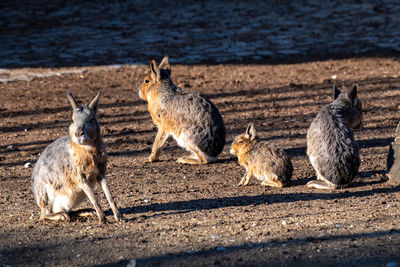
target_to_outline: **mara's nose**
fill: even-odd
[[[84,134],[84,132],[82,128],[78,128],[75,133],[75,134],[77,137],[85,135]]]

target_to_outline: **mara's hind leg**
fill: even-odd
[[[45,215],[44,219],[46,220],[57,221],[70,221],[70,217],[67,212],[60,212],[56,213],[50,213],[46,215]]]
[[[40,220],[44,220],[46,213],[46,207],[44,202],[38,201],[38,205],[39,205],[41,210],[40,215]]]
[[[193,155],[189,156],[184,156],[178,159],[177,162],[183,164],[206,164],[207,162],[203,159],[197,157]]]
[[[325,181],[325,180],[317,171],[317,178],[315,178],[319,181]]]
[[[80,217],[89,218],[87,217],[95,218],[97,217],[96,212],[95,210],[90,208],[85,208],[87,209],[81,209],[69,212],[69,215],[72,217]]]
[[[188,156],[184,156],[178,159],[177,161],[178,163],[187,164],[205,164],[210,163],[216,161],[216,158],[206,155],[205,153],[201,151],[197,148],[192,149],[191,147],[190,150],[192,153],[192,155]]]
[[[51,213],[47,212],[46,204],[44,202],[40,201],[38,201],[41,211],[40,214],[40,220],[45,221],[43,220],[58,221],[70,221],[70,217],[67,212],[62,211],[64,212]]]
[[[327,180],[321,175],[317,172],[317,180],[311,181],[306,184],[306,187],[320,189],[336,189],[341,187]]]
[[[277,187],[282,188],[284,185],[278,178],[274,173],[273,175],[269,175],[266,180],[265,180],[260,184],[264,186]]]

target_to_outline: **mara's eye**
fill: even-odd
[[[148,84],[150,81],[147,79],[145,79],[145,83]]]
[[[240,140],[236,143],[241,144],[245,141],[241,140]]]

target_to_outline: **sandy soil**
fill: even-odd
[[[59,75],[43,75],[24,80],[0,83],[1,98],[0,118],[0,264],[6,266],[54,266],[125,265],[132,261],[138,266],[167,265],[208,265],[331,266],[385,266],[390,262],[400,264],[400,187],[389,183],[385,175],[387,151],[400,117],[398,110],[400,101],[400,63],[398,58],[354,58],[345,60],[334,60],[288,65],[173,65],[172,76],[175,83],[183,88],[198,91],[206,95],[216,104],[223,116],[227,130],[227,144],[217,163],[204,166],[178,165],[175,160],[186,153],[173,140],[169,140],[158,162],[149,164],[147,160],[156,131],[152,123],[145,103],[138,98],[136,89],[148,66],[92,67],[77,69],[34,69],[42,74],[59,72]],[[102,93],[99,119],[109,155],[108,181],[127,223],[115,223],[101,189],[95,189],[102,206],[106,209],[109,223],[101,225],[93,218],[58,223],[39,221],[39,211],[30,189],[30,175],[34,164],[42,150],[55,139],[66,134],[71,114],[66,92],[72,91],[79,101],[89,101],[100,89]],[[356,81],[360,87],[359,96],[363,103],[365,124],[363,129],[355,132],[355,136],[361,147],[361,165],[357,180],[353,187],[332,192],[305,188],[305,184],[316,176],[306,156],[306,130],[321,106],[331,101],[334,74],[338,85],[349,86]],[[293,159],[294,171],[292,187],[280,189],[263,187],[254,179],[248,187],[236,186],[245,171],[229,153],[229,146],[234,136],[242,132],[250,121],[254,122],[261,138],[282,145]],[[90,207],[90,203],[86,202],[81,207]]]

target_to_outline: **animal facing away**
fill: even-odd
[[[68,98],[73,109],[72,122],[69,127],[69,136],[65,136],[58,139],[49,145],[43,152],[36,163],[31,176],[32,188],[35,198],[41,210],[40,217],[41,221],[45,219],[58,221],[63,220],[70,220],[70,216],[90,216],[94,214],[92,209],[72,210],[88,197],[94,207],[100,222],[102,223],[106,222],[106,217],[96,199],[93,189],[96,183],[99,183],[111,207],[116,221],[120,221],[124,219],[120,214],[112,196],[105,176],[107,159],[105,147],[100,134],[100,128],[96,117],[98,109],[99,93],[93,98],[90,104],[79,106],[71,93],[68,93]]]
[[[275,187],[281,187],[289,185],[289,182],[292,176],[293,170],[292,164],[290,159],[286,154],[283,149],[275,145],[265,141],[259,141],[257,138],[256,130],[252,122],[250,123],[244,133],[235,137],[230,150],[231,154],[236,155],[241,166],[245,167],[246,171],[245,175],[241,180],[238,185],[246,186],[250,181],[253,176],[262,181],[261,185]]]
[[[143,81],[138,88],[139,97],[148,102],[148,110],[155,125],[157,125],[158,130],[149,159],[149,163],[158,160],[161,148],[164,144],[170,135],[177,141],[178,145],[190,151],[193,155],[180,157],[177,161],[178,163],[197,164],[204,164],[215,161],[217,156],[221,153],[225,144],[225,139],[226,133],[222,117],[214,104],[205,97],[196,92],[184,90],[175,86],[170,78],[171,68],[167,57],[164,58],[158,67],[154,59],[150,63],[150,73],[144,77]]]
[[[310,161],[316,172],[317,176],[317,181],[310,181],[306,186],[310,187],[324,189],[334,189],[347,187],[353,180],[357,173],[360,164],[359,151],[358,145],[354,139],[353,133],[351,129],[359,129],[362,125],[362,105],[357,96],[358,85],[354,84],[347,92],[342,92],[334,85],[334,101],[324,106],[314,119],[309,128],[307,134],[307,151]]]

